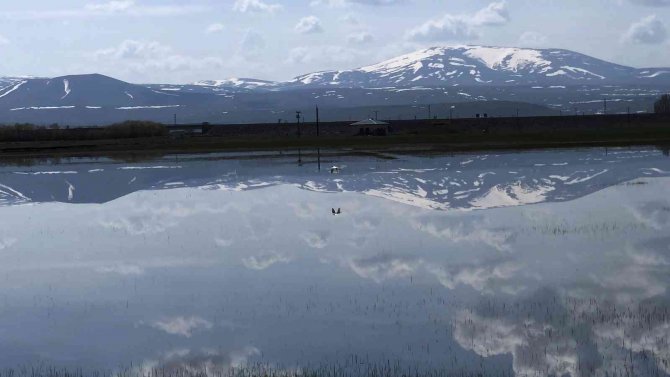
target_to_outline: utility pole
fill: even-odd
[[[431,106],[429,103],[428,108],[428,119],[432,119],[431,112]]]
[[[516,119],[515,117],[516,122],[516,126],[518,131],[520,130],[519,113],[519,109],[517,108],[516,108]]]
[[[374,111],[375,115],[375,120],[378,120],[378,115],[379,111],[377,110]]]
[[[177,124],[177,114],[174,114],[174,126],[178,125]]]
[[[298,137],[301,137],[300,120],[302,112],[300,111],[296,111],[297,127],[297,131]]]
[[[317,105],[316,108],[316,134],[318,138],[320,134],[320,124],[319,113],[319,109]]]

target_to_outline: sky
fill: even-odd
[[[670,0],[222,0],[24,0],[0,2],[0,76],[29,76],[52,77],[72,74],[99,73],[134,83],[189,83],[197,81],[244,77],[283,81],[298,75],[322,70],[354,68],[372,64],[426,47],[467,44],[543,48],[565,48],[617,63],[637,67],[670,67]]]

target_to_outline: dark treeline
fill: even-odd
[[[660,114],[670,114],[670,94],[665,94],[667,95],[663,95],[660,99],[656,101],[654,105],[654,109],[655,113]]]
[[[31,124],[18,124],[7,126],[0,126],[0,141],[6,142],[35,141],[74,140],[122,139],[165,136],[169,133],[166,126],[159,123],[144,121],[128,121],[103,127],[77,128],[62,128],[57,125],[47,126],[38,126]]]

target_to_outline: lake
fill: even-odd
[[[270,371],[279,375],[315,370],[330,376],[404,375],[579,376],[663,376],[670,373],[670,158],[659,149],[641,147],[417,156],[380,153],[352,156],[341,153],[308,151],[274,154],[168,156],[144,161],[113,159],[72,159],[6,163],[0,169],[0,368],[4,374],[48,375],[57,369],[109,375],[147,375],[159,369],[163,375],[225,375],[235,370]]]

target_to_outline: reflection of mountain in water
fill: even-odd
[[[81,160],[57,165],[42,165],[29,168],[5,167],[0,170],[0,204],[16,204],[32,202],[104,203],[140,190],[157,190],[184,187],[197,187],[210,190],[248,190],[283,184],[295,185],[307,190],[327,192],[358,192],[426,208],[443,209],[478,209],[546,202],[571,200],[610,186],[647,176],[667,176],[670,172],[670,162],[660,151],[650,148],[620,149],[548,150],[546,151],[425,157],[400,157],[392,160],[360,157],[329,157],[321,170],[317,170],[316,157],[312,156],[309,163],[298,165],[295,158],[282,156],[270,159],[222,159],[215,156],[193,157],[180,160],[164,159],[147,163],[122,164],[117,162]],[[325,165],[334,163],[343,167],[341,174],[331,174]]]

